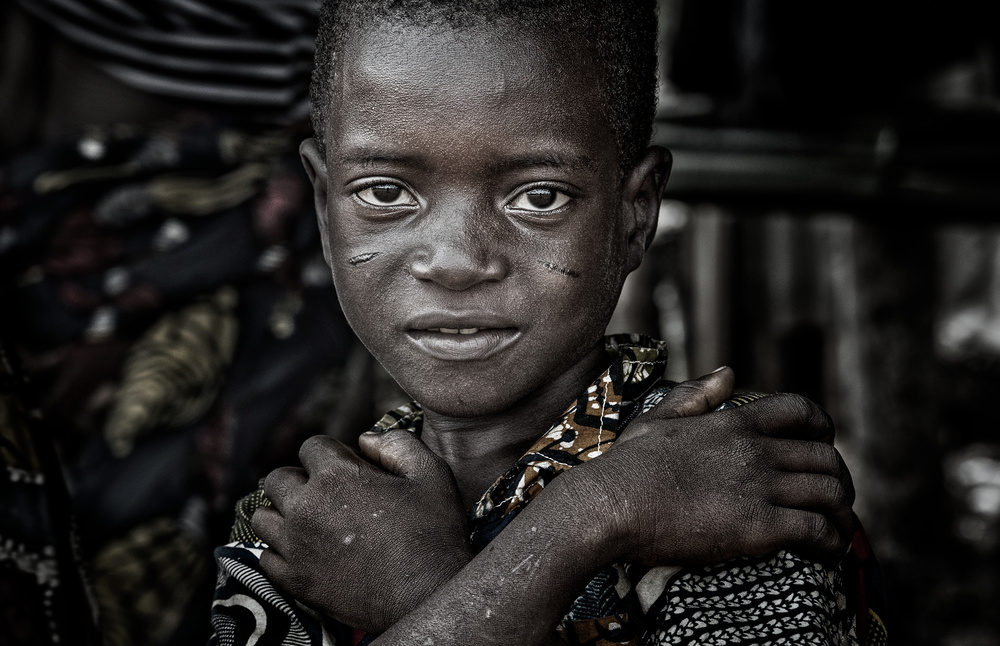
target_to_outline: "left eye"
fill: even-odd
[[[356,192],[356,196],[362,201],[373,206],[378,206],[382,207],[391,206],[412,206],[416,205],[416,201],[412,194],[400,185],[391,183],[384,183],[370,186]]]
[[[543,187],[535,187],[518,194],[510,204],[511,208],[525,211],[544,212],[553,211],[570,202],[571,196],[553,188]]]

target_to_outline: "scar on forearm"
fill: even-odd
[[[538,261],[546,268],[550,270],[570,277],[577,278],[581,275],[578,272],[572,269],[561,266],[551,262]]]
[[[370,252],[357,255],[348,259],[349,264],[353,266],[359,265],[369,261],[380,255],[380,252]]]

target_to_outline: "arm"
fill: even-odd
[[[453,577],[446,581],[405,616],[396,622],[373,643],[381,645],[432,643],[436,645],[484,644],[539,645],[557,642],[554,630],[572,602],[596,572],[620,559],[622,554],[604,528],[595,526],[593,504],[579,496],[577,490],[561,477],[555,480],[541,497],[526,507],[496,539]]]
[[[771,438],[759,432],[760,420],[781,433],[804,428],[813,435],[831,432],[828,420],[815,405],[793,397],[770,398],[771,402],[685,421],[676,418],[711,410],[730,395],[732,374],[726,371],[678,387],[657,407],[656,416],[622,435],[619,448],[558,478],[475,559],[456,546],[465,526],[445,511],[458,505],[449,474],[416,438],[406,432],[364,437],[363,450],[389,480],[339,445],[320,439],[302,449],[305,471],[279,470],[268,479],[268,492],[278,509],[256,513],[253,526],[272,545],[260,562],[270,577],[293,595],[346,622],[376,631],[388,629],[378,643],[411,642],[419,636],[434,636],[434,643],[468,643],[469,635],[493,635],[507,643],[543,643],[583,585],[607,563],[629,559],[657,563],[711,562],[731,555],[772,551],[775,545],[800,543],[836,552],[843,546],[828,519],[812,511],[778,512],[782,492],[802,488],[801,478],[787,478],[782,470],[795,464],[775,462],[775,453],[793,458],[814,471],[831,468],[796,448],[816,443]],[[332,499],[350,500],[357,510],[383,507],[371,495],[390,505],[388,524],[355,521],[337,513],[309,513]],[[836,476],[821,476],[821,485],[835,483],[806,502],[830,509],[845,508],[843,490],[836,501]],[[408,539],[427,531],[426,519],[412,518],[412,508],[437,516],[429,541]],[[652,455],[669,456],[676,466],[662,475]],[[637,461],[652,466],[657,487],[650,489],[649,474],[634,472]],[[354,489],[350,481],[359,476],[364,486]],[[347,537],[356,548],[341,549]],[[401,581],[400,572],[415,573]],[[378,494],[380,482],[389,488]]]

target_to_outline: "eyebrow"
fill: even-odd
[[[566,155],[554,152],[542,152],[506,158],[494,166],[499,169],[504,168],[528,168],[539,167],[595,170],[598,166],[593,158],[586,155]]]
[[[542,152],[506,157],[491,165],[494,171],[514,169],[545,167],[546,168],[561,168],[593,170],[597,169],[597,163],[592,157],[585,155],[569,155],[553,152]],[[362,150],[346,154],[339,156],[339,164],[368,167],[385,164],[426,168],[426,159],[418,155],[396,154],[382,151],[368,150]]]
[[[343,165],[366,166],[373,166],[385,164],[420,167],[426,166],[426,162],[422,157],[413,155],[403,155],[377,151],[362,150],[355,153],[346,154],[339,157],[339,163]]]

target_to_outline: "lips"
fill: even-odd
[[[474,361],[486,359],[502,351],[517,341],[521,335],[520,331],[510,322],[498,317],[480,314],[458,315],[454,314],[446,315],[429,314],[416,317],[407,325],[406,336],[419,350],[433,358],[448,361]]]

